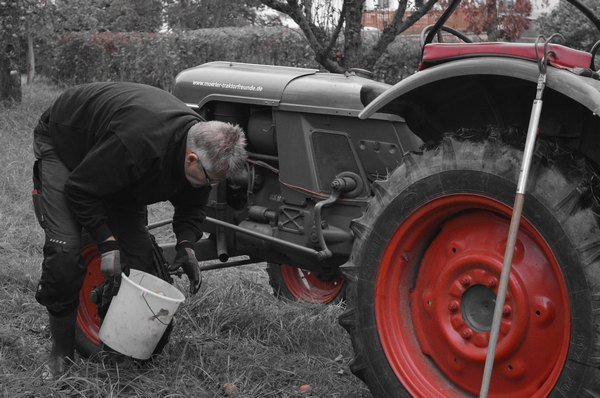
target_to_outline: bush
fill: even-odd
[[[64,85],[72,85],[95,81],[132,81],[151,85],[170,90],[174,78],[181,70],[215,60],[301,67],[320,68],[314,59],[314,53],[300,32],[284,27],[244,27],[208,29],[167,33],[149,33],[79,32],[66,34],[52,44],[49,39],[38,53],[38,72],[49,77],[52,81]],[[419,44],[409,38],[399,37],[390,46],[388,50],[374,67],[374,79],[392,84],[413,73],[417,66],[419,53]],[[375,39],[366,35],[365,47],[373,45]]]
[[[133,81],[152,85],[169,90],[176,74],[184,69],[204,63],[217,60],[305,67],[315,67],[314,54],[299,32],[286,28],[249,28],[232,28],[206,29],[176,33],[117,33],[107,32],[97,33],[87,32],[73,33],[63,36],[55,45],[51,54],[45,55],[40,63],[39,72],[48,76],[54,81],[62,84],[71,85],[94,81]]]
[[[415,72],[418,66],[421,48],[418,39],[399,36],[390,45],[385,53],[379,58],[374,67],[374,78],[379,81],[393,84],[409,76]]]

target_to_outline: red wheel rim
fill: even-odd
[[[284,264],[281,264],[280,269],[283,280],[290,293],[297,299],[301,301],[326,304],[334,300],[339,294],[343,285],[343,276],[337,275],[328,280],[323,280],[317,277],[314,273],[295,267]]]
[[[438,396],[455,397],[479,393],[485,360],[493,307],[489,310],[490,296],[495,297],[502,264],[511,211],[509,207],[492,199],[472,194],[448,196],[430,201],[411,214],[394,233],[384,252],[376,279],[375,306],[378,333],[389,364],[401,382],[414,397],[431,397],[436,390]],[[516,247],[490,389],[489,397],[545,397],[550,393],[557,381],[566,360],[570,336],[570,314],[567,288],[557,261],[547,243],[529,222],[523,218]],[[418,261],[419,267],[418,275],[413,275]]]
[[[79,302],[77,320],[78,327],[87,339],[93,343],[99,345],[101,343],[98,335],[100,326],[100,321],[96,304],[92,303],[89,296],[90,292],[102,283],[104,279],[100,271],[100,259],[96,245],[88,245],[82,249],[81,253],[84,261],[87,267],[87,272],[79,296]]]

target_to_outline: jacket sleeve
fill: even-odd
[[[178,242],[184,241],[197,242],[202,236],[201,225],[206,215],[203,207],[206,205],[211,188],[207,187],[196,189],[190,186],[188,186],[179,192],[169,200],[174,205],[173,230],[176,236]]]
[[[90,234],[97,243],[105,240],[112,235],[107,223],[107,215],[102,198],[118,192],[129,186],[141,177],[139,171],[127,149],[116,135],[112,135],[108,139],[90,150],[83,160],[72,172],[65,185],[65,195],[72,211],[79,222]]]

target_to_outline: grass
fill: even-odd
[[[42,379],[44,364],[50,345],[46,311],[33,298],[40,271],[43,234],[34,217],[30,199],[33,155],[31,147],[32,130],[39,116],[60,92],[57,88],[42,81],[23,88],[23,103],[11,106],[0,106],[0,156],[2,163],[0,174],[0,318],[0,391],[3,397],[45,397],[49,396],[98,397],[117,396],[168,397],[209,397],[228,396],[253,397],[370,397],[365,386],[349,372],[348,363],[352,356],[349,338],[336,321],[343,309],[340,305],[324,306],[282,302],[272,296],[263,263],[235,269],[205,272],[202,289],[196,296],[187,298],[178,313],[176,327],[169,344],[161,356],[151,363],[144,365],[111,365],[100,360],[88,360],[78,357],[71,371],[58,381],[49,382]],[[151,207],[150,222],[169,217],[172,210],[165,203]],[[300,392],[298,387],[305,384],[312,386],[310,391]],[[171,238],[168,227],[162,232],[161,239]],[[188,281],[178,281],[179,287],[186,292]],[[226,392],[223,386],[228,383],[235,385]]]

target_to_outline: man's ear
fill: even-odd
[[[194,153],[188,150],[186,152],[185,160],[186,164],[192,164],[196,162],[198,162],[199,159],[197,155]]]

